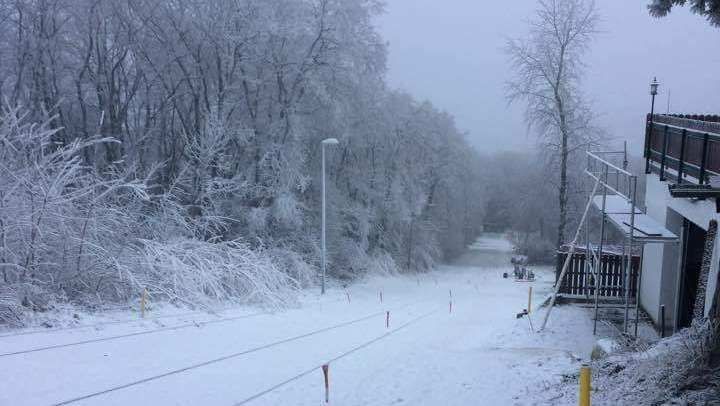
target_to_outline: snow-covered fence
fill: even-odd
[[[584,249],[577,248],[576,252],[572,255],[567,271],[560,284],[560,294],[575,296],[589,296],[594,297],[595,291],[595,282],[592,270],[586,268],[586,253]],[[599,272],[599,297],[623,297],[624,293],[623,286],[623,272],[622,267],[623,257],[620,253],[609,252],[602,255],[601,266]],[[636,286],[640,264],[640,255],[633,254],[630,276],[629,293],[631,298],[635,297]],[[556,279],[559,278],[562,266],[568,254],[567,252],[559,251],[556,272]]]

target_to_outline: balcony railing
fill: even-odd
[[[701,184],[707,184],[710,177],[720,176],[720,116],[689,116],[667,115],[648,115],[647,119],[645,145],[646,173],[657,172],[663,181],[669,179],[675,181],[679,184],[686,182]]]

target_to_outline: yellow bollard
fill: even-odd
[[[590,406],[590,396],[591,376],[591,372],[590,368],[587,364],[583,364],[580,369],[579,386],[580,384],[579,393],[579,400],[578,402],[579,406]]]
[[[145,318],[146,310],[146,302],[147,292],[145,288],[143,288],[141,294],[141,318]]]
[[[532,286],[529,286],[528,297],[528,304],[527,309],[528,315],[531,311],[531,307],[532,291]]]

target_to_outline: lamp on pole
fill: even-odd
[[[659,83],[655,77],[650,84],[651,104],[651,110],[649,119],[647,124],[646,137],[645,147],[646,165],[646,173],[649,174],[650,172],[650,138],[652,134],[654,119],[654,110],[655,98],[658,92]]]
[[[326,270],[326,198],[325,175],[325,147],[328,145],[336,145],[340,142],[334,138],[328,138],[321,141],[322,159],[322,174],[321,178],[322,190],[322,199],[321,197],[322,204],[321,215],[322,219],[321,234],[321,249],[322,253],[321,264],[322,277],[321,282],[321,294],[325,294]]]
[[[652,116],[654,113],[655,96],[659,93],[658,92],[659,83],[656,78],[654,78],[650,85],[650,89],[651,89],[650,93],[652,97],[651,108],[651,119],[652,121]]]

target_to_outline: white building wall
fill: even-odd
[[[670,331],[675,324],[675,317],[678,299],[682,252],[680,244],[647,244],[644,250],[640,294],[640,303],[655,323],[659,323],[660,306],[664,304],[666,312],[666,325]],[[682,238],[683,217],[706,230],[711,219],[720,220],[720,216],[716,214],[715,200],[697,200],[671,197],[668,190],[668,183],[660,181],[657,174],[648,174],[646,185],[646,203],[648,215]],[[720,254],[720,238],[716,238],[706,294],[705,311],[707,315],[716,284],[720,265],[718,258]]]

